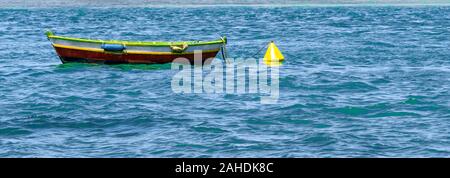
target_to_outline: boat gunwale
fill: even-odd
[[[175,42],[151,41],[133,41],[111,40],[99,40],[93,39],[79,38],[60,36],[55,35],[51,34],[49,34],[46,36],[50,39],[64,40],[78,42],[94,43],[103,44],[120,44],[128,46],[152,46],[167,47],[175,45],[181,45],[186,44],[189,46],[196,46],[209,45],[222,44],[226,44],[226,37],[224,37],[218,40],[208,41],[179,41]]]

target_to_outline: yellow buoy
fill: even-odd
[[[269,43],[268,48],[265,54],[264,59],[264,63],[269,66],[278,66],[282,65],[283,60],[284,62],[284,57],[273,41]]]

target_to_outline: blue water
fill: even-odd
[[[430,6],[299,6],[293,7],[243,6],[143,7],[92,8],[78,7],[0,9],[0,135],[0,157],[450,157],[450,6]],[[170,65],[121,65],[61,64],[44,33],[45,29],[51,29],[61,35],[107,39],[144,40],[204,40],[215,39],[221,34],[229,38],[228,50],[231,57],[249,57],[270,40],[274,40],[287,59],[280,70],[280,96],[278,104],[266,105],[260,103],[260,95],[254,94],[173,94],[170,83],[175,71],[170,70]]]

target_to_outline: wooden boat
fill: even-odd
[[[198,60],[202,60],[203,63],[206,59],[215,57],[220,50],[225,46],[227,42],[226,37],[222,37],[221,39],[212,41],[196,41],[174,42],[142,42],[120,41],[110,40],[110,41],[75,38],[59,36],[54,35],[52,32],[47,32],[46,34],[56,51],[56,52],[63,63],[72,62],[84,62],[93,63],[116,64],[130,63],[141,64],[164,63],[170,63],[175,59],[181,57],[188,59],[192,63],[194,63],[194,52],[201,52],[201,56]]]

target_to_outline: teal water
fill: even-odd
[[[303,6],[289,7],[249,6],[137,7],[96,8],[78,7],[0,9],[0,144],[0,157],[450,157],[450,49],[450,6],[397,6],[325,7]],[[174,74],[169,65],[119,65],[61,64],[44,33],[45,29],[52,29],[58,34],[81,37],[133,40],[185,40],[216,39],[219,34],[229,37],[228,51],[232,57],[249,57],[269,41],[274,39],[287,60],[280,70],[280,96],[278,104],[261,105],[259,95],[251,94],[234,95],[174,94],[169,85]]]

